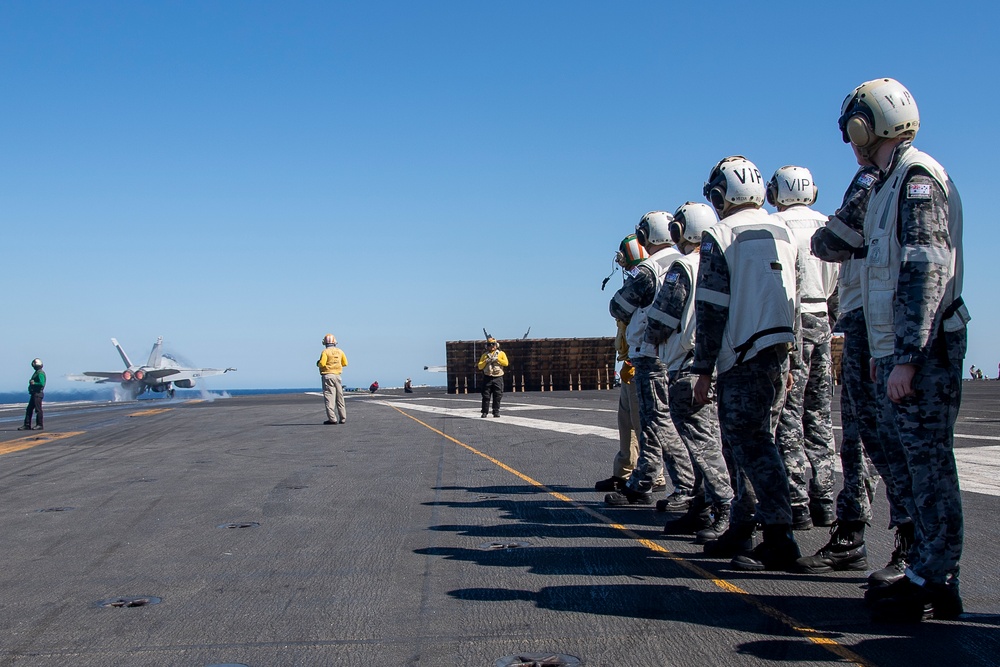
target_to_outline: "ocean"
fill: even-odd
[[[322,386],[299,388],[245,389],[176,389],[174,400],[211,399],[238,396],[270,394],[300,394],[310,392],[322,392]],[[45,391],[44,404],[68,402],[110,402],[115,400],[113,388],[103,387],[91,389],[54,391]],[[28,394],[26,390],[21,392],[0,392],[0,405],[27,404]],[[137,401],[160,401],[169,400],[165,393],[156,393],[147,391]],[[361,392],[368,393],[367,387],[345,387],[345,392]],[[382,390],[402,389],[386,387]]]
[[[176,389],[174,400],[187,400],[205,398],[220,398],[247,395],[301,393],[322,391],[320,387],[308,388],[260,389],[201,390],[197,389]],[[44,395],[44,403],[71,402],[109,402],[114,400],[113,390],[109,388],[60,391],[46,391]],[[21,392],[0,392],[0,404],[6,405],[20,403],[27,404],[28,394],[26,390]],[[163,393],[146,392],[143,396],[139,397],[139,401],[154,400],[164,400],[168,397]]]

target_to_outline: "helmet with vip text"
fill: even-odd
[[[324,345],[336,345],[337,341],[336,337],[332,334],[326,334],[323,340]]]
[[[720,215],[734,206],[750,204],[761,207],[765,200],[765,185],[757,166],[743,156],[736,155],[725,158],[715,165],[703,189],[703,194]]]
[[[790,206],[798,204],[810,205],[814,203],[818,195],[818,189],[809,170],[803,167],[791,165],[787,165],[778,169],[772,176],[767,185],[766,192],[767,202],[773,206]]]
[[[882,78],[863,83],[844,99],[838,123],[844,142],[853,144],[865,158],[871,156],[883,141],[900,137],[913,138],[919,128],[919,112],[914,98],[902,84],[892,78]]]
[[[674,243],[679,245],[683,242],[698,245],[701,241],[702,233],[719,222],[718,217],[714,209],[706,204],[689,201],[679,207],[673,214],[674,219],[670,226],[671,239]]]
[[[40,370],[43,366],[42,360],[40,358],[36,358],[32,360],[31,365],[35,370]]]
[[[635,233],[638,241],[642,246],[661,245],[671,245],[670,230],[670,225],[673,221],[673,217],[670,213],[663,211],[652,211],[645,214],[637,225]]]
[[[631,269],[638,265],[641,261],[649,256],[645,249],[639,242],[635,233],[625,237],[620,244],[619,249],[615,256],[615,262],[624,269]]]

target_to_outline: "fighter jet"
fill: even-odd
[[[146,364],[141,366],[132,363],[123,349],[115,338],[110,339],[125,363],[125,370],[116,372],[100,372],[96,371],[84,372],[83,375],[69,376],[71,380],[87,381],[99,383],[119,383],[128,396],[133,400],[147,391],[166,393],[170,398],[174,396],[175,388],[194,388],[196,379],[207,376],[223,374],[238,369],[187,368],[182,366],[171,356],[161,351],[163,340],[162,336],[157,338]]]

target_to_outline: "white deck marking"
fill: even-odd
[[[1000,497],[1000,445],[994,446],[955,448],[955,457],[959,472],[961,488],[965,491]],[[487,421],[574,435],[594,436],[614,441],[618,440],[618,428],[613,428],[514,416],[509,413],[513,411],[542,410],[583,410],[597,412],[617,412],[613,410],[589,408],[517,404],[505,404],[501,418],[487,417]],[[480,407],[451,408],[427,405],[413,401],[395,401],[383,400],[377,402],[390,406],[414,411],[472,419],[481,419]],[[968,439],[1000,441],[1000,437],[962,434],[955,433],[956,439]],[[835,464],[838,472],[842,472],[839,456]],[[468,399],[463,402],[479,405],[479,401]]]

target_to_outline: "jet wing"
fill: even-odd
[[[168,381],[173,382],[181,380],[195,380],[199,378],[216,375],[220,375],[230,371],[235,371],[235,368],[220,369],[206,368],[195,369],[189,368],[180,368],[176,369],[165,369],[150,371],[146,377],[161,377],[160,373],[165,375],[169,374]]]
[[[95,382],[98,383],[113,382],[118,383],[123,382],[122,372],[118,371],[114,372],[85,372],[81,375],[72,375],[66,376],[70,380]]]
[[[145,379],[148,381],[155,380],[159,380],[169,377],[171,381],[175,379],[173,376],[181,373],[180,370],[172,368],[161,368],[157,369],[145,370]],[[181,378],[175,378],[178,379],[183,379]]]

